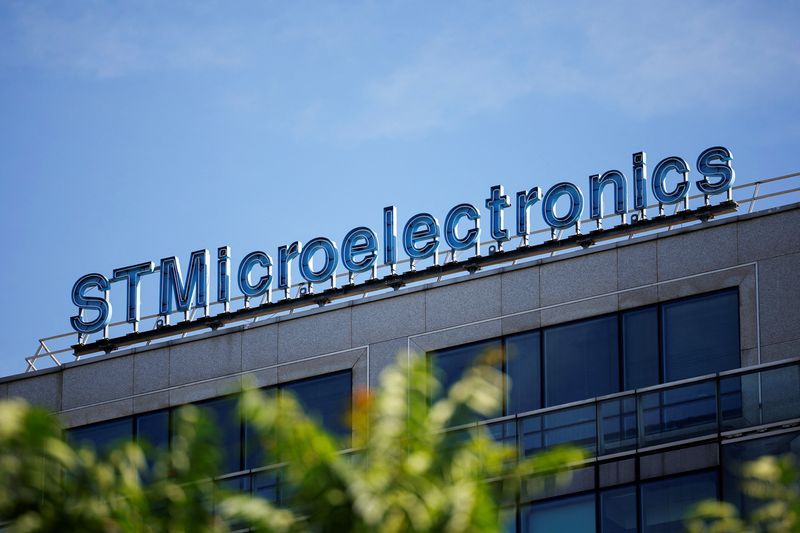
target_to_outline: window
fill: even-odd
[[[544,330],[544,342],[545,406],[553,406],[603,395],[619,391],[619,358],[617,316],[612,315],[550,328]]]
[[[135,432],[137,442],[150,449],[166,449],[169,447],[170,431],[170,414],[168,409],[137,415],[135,418]]]
[[[738,291],[727,291],[663,304],[662,316],[664,381],[668,382],[682,379],[736,368],[740,366],[739,336]]]
[[[143,445],[149,461],[153,459],[152,451],[169,448],[172,430],[171,408],[71,429],[66,431],[68,439],[77,444],[91,447],[104,454],[117,444],[134,439]],[[251,428],[243,424],[238,412],[238,396],[234,395],[201,401],[196,404],[215,427],[214,434],[222,451],[221,473],[229,473],[264,466],[266,462],[260,444]],[[268,392],[287,390],[295,394],[307,414],[316,419],[332,434],[346,438],[350,432],[347,416],[351,408],[352,384],[350,370],[314,377],[268,389]],[[267,493],[271,490],[268,476],[260,476],[258,487]]]
[[[98,423],[90,425],[71,429],[67,431],[67,436],[69,440],[79,446],[83,446],[91,448],[101,455],[108,453],[113,447],[122,442],[130,441],[133,436],[132,418],[126,417],[122,418]]]
[[[220,466],[222,474],[241,470],[241,421],[237,410],[238,396],[229,396],[204,401],[197,404],[211,423],[215,425],[215,433],[219,438],[218,442],[221,446],[222,458]]]
[[[752,499],[743,494],[741,487],[742,482],[741,469],[743,463],[755,460],[764,455],[770,455],[779,456],[785,454],[792,454],[796,460],[800,458],[800,431],[788,433],[765,438],[746,440],[724,445],[721,449],[723,472],[723,491],[724,499],[733,504],[746,516],[760,506],[764,505],[765,501]]]
[[[703,500],[717,498],[717,473],[713,471],[708,471],[683,475],[641,483],[641,499],[642,533],[667,533],[682,530],[683,521],[687,513],[693,505]]]
[[[645,308],[624,312],[622,316],[622,348],[624,356],[623,366],[624,372],[624,390],[631,390],[658,384],[659,378],[658,309],[655,305]]]
[[[346,437],[351,433],[347,418],[351,409],[352,387],[351,371],[346,371],[311,378],[282,385],[279,390],[288,391],[294,394],[308,416],[317,420],[328,431],[340,437]]]
[[[439,350],[430,354],[430,360],[436,369],[444,390],[457,381],[472,364],[488,357],[507,374],[503,415],[516,414],[691,377],[737,368],[740,364],[739,345],[738,289],[727,290],[644,307],[466,345]],[[705,409],[710,397],[706,394],[683,399],[680,392],[672,392],[657,402],[660,409],[667,405],[672,407],[668,417],[658,422],[670,424],[670,420],[683,417],[685,409],[694,409],[702,402]],[[740,411],[741,395],[737,390],[725,391],[722,411],[734,413]]]
[[[636,487],[633,485],[605,490],[600,492],[601,522],[600,533],[636,533],[638,529],[637,524],[637,520]]]
[[[595,497],[593,493],[584,495],[572,496],[529,505],[522,509],[521,513],[522,533],[558,533],[562,532],[579,533],[595,533]]]
[[[441,393],[446,394],[450,387],[462,378],[466,370],[475,365],[481,363],[494,364],[497,368],[501,368],[501,359],[500,355],[501,345],[500,340],[491,340],[483,342],[471,344],[434,352],[430,359],[433,364],[435,373],[442,387]]]
[[[541,349],[540,332],[535,331],[506,337],[505,342],[506,376],[506,414],[520,413],[535,410],[541,408]]]

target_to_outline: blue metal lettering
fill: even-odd
[[[318,237],[306,243],[301,253],[299,269],[303,278],[309,282],[316,283],[323,282],[331,278],[335,273],[338,262],[338,250],[336,244],[329,239],[322,237]],[[322,251],[324,256],[322,268],[315,270],[313,266],[313,256],[318,251]]]
[[[437,219],[428,213],[421,213],[415,215],[408,220],[404,228],[403,235],[403,245],[405,253],[412,259],[423,259],[431,256],[435,254],[439,244],[439,239],[440,231]],[[417,248],[416,244],[424,242],[423,246]]]
[[[656,200],[661,204],[674,204],[686,199],[689,188],[688,174],[690,169],[685,160],[676,156],[671,156],[660,161],[655,167],[653,172],[652,181],[653,193]],[[667,176],[671,171],[675,171],[682,176],[682,181],[680,181],[672,192],[667,192],[665,189]]]
[[[614,212],[623,217],[622,223],[625,223],[625,215],[627,211],[627,180],[623,173],[617,170],[612,170],[604,173],[601,176],[595,175],[590,176],[590,218],[597,221],[598,228],[602,228],[603,206],[603,200],[602,193],[604,187],[610,184],[614,186]]]
[[[272,279],[272,258],[267,254],[261,251],[255,251],[246,255],[242,260],[239,266],[238,273],[238,284],[240,292],[248,298],[252,298],[260,296],[266,293],[269,289]],[[250,276],[252,269],[257,265],[267,270],[260,278],[254,285],[250,280]]]
[[[632,155],[633,165],[633,169],[634,209],[638,210],[640,218],[646,218],[647,196],[647,177],[646,156],[646,152],[639,152]]]
[[[349,231],[344,238],[342,244],[342,263],[348,271],[354,273],[363,272],[369,270],[375,262],[377,258],[377,237],[373,231],[366,227],[358,227]],[[356,258],[363,255],[361,259]]]
[[[571,183],[565,182],[560,182],[549,189],[542,200],[543,216],[545,223],[551,227],[560,229],[568,227],[579,222],[583,209],[583,197],[582,193],[578,187]],[[570,200],[570,206],[566,214],[562,216],[558,216],[555,212],[555,206],[558,200],[563,195],[567,195]]]
[[[224,304],[224,311],[228,313],[230,305],[230,246],[218,247],[217,274],[217,302]]]
[[[173,310],[172,303],[174,295],[175,305],[175,310],[186,312],[190,309],[193,296],[196,306],[204,308],[205,316],[208,316],[209,306],[209,278],[208,274],[209,254],[207,249],[191,252],[190,262],[185,283],[181,271],[179,259],[175,256],[161,259],[160,266],[159,314],[165,317],[165,322]]]
[[[464,203],[456,206],[451,209],[446,216],[445,221],[445,240],[452,250],[464,250],[474,246],[479,239],[480,233],[480,215],[477,209],[471,204]],[[460,219],[465,217],[474,222],[474,227],[469,229],[463,237],[459,238],[457,234],[457,227]]]
[[[504,189],[502,185],[497,185],[490,188],[490,196],[486,199],[485,204],[486,208],[490,210],[490,232],[491,238],[497,242],[500,249],[502,249],[502,243],[510,239],[508,230],[504,229],[504,218],[503,209],[510,206],[509,197],[504,194]]]
[[[127,280],[127,303],[126,322],[134,324],[134,332],[138,329],[138,323],[140,319],[140,286],[139,282],[142,276],[150,274],[154,272],[155,266],[153,262],[150,261],[113,270],[113,276],[111,281],[116,281]]]
[[[70,324],[75,331],[81,334],[90,334],[104,329],[110,323],[112,310],[109,299],[110,291],[110,283],[101,273],[91,273],[83,276],[77,280],[72,289],[72,301],[79,309],[78,314],[70,318]],[[91,320],[86,320],[83,316],[83,310],[94,311],[98,313],[97,317]],[[95,288],[103,293],[103,297],[87,296],[85,291]]]
[[[286,291],[290,288],[291,282],[291,260],[299,256],[302,249],[302,244],[298,241],[296,241],[287,246],[280,246],[278,249],[278,288]]]
[[[397,233],[396,226],[397,210],[395,206],[389,206],[384,208],[383,214],[384,238],[384,265],[389,265],[392,273],[395,273],[397,258]]]
[[[735,173],[732,167],[732,153],[725,147],[718,146],[704,150],[699,156],[697,160],[697,169],[705,178],[696,182],[698,189],[705,195],[712,195],[721,193],[730,190],[735,180]],[[711,183],[708,178],[718,178],[717,183]]]
[[[517,224],[516,234],[526,239],[529,232],[529,208],[534,205],[542,199],[541,191],[538,187],[534,187],[528,191],[521,191],[516,194],[516,220]]]

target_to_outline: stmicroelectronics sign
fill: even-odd
[[[291,299],[291,273],[293,261],[311,291],[314,284],[335,284],[337,270],[342,266],[349,274],[349,284],[353,284],[356,274],[369,271],[376,277],[379,257],[395,276],[399,248],[409,258],[412,272],[417,261],[430,258],[437,264],[440,248],[446,247],[453,262],[460,251],[473,250],[476,256],[480,256],[481,212],[470,203],[455,205],[446,215],[443,224],[430,213],[418,213],[407,219],[400,234],[396,206],[384,207],[381,236],[365,225],[352,229],[342,238],[341,245],[328,237],[317,237],[305,243],[297,241],[277,247],[277,262],[265,251],[253,251],[242,257],[236,270],[235,283],[247,306],[252,298],[262,297],[271,302],[273,286],[283,292],[283,300]],[[229,313],[232,291],[230,246],[222,246],[216,252],[216,295],[211,294],[211,257],[207,249],[192,252],[185,270],[176,256],[161,258],[159,268],[151,261],[114,269],[111,278],[99,273],[87,274],[78,279],[72,288],[72,301],[79,311],[70,320],[72,328],[82,336],[103,330],[111,323],[112,311],[110,296],[113,286],[127,291],[126,321],[137,331],[140,318],[140,286],[144,277],[159,272],[159,313],[163,324],[168,325],[171,313],[199,308],[208,318],[212,296]],[[632,186],[634,217],[640,220],[647,218],[646,208],[650,191],[659,206],[659,215],[663,215],[664,205],[682,203],[687,210],[690,186],[690,166],[682,157],[672,156],[659,161],[648,178],[645,152],[633,153],[632,184],[622,171],[613,170],[589,177],[589,214],[600,230],[605,212],[602,193],[607,186],[613,190],[613,212],[625,225],[628,211],[628,189]],[[513,231],[522,238],[522,246],[528,246],[531,209],[540,204],[543,221],[554,231],[575,226],[578,233],[585,202],[582,190],[573,183],[561,182],[552,186],[543,195],[539,187],[517,192],[513,204],[514,222]],[[694,183],[709,205],[709,196],[730,192],[735,178],[730,149],[712,146],[697,157],[696,170],[701,177]],[[484,204],[488,214],[489,235],[496,244],[489,253],[500,253],[512,230],[506,226],[504,216],[513,203],[501,185],[492,186]],[[567,209],[557,209],[557,202],[564,197],[568,204]],[[672,188],[666,183],[669,176],[678,176],[677,182]]]

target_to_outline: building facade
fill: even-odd
[[[520,496],[507,510],[508,529],[514,531],[675,531],[692,502],[716,496],[747,506],[738,489],[737,464],[766,453],[800,453],[800,238],[800,203],[764,211],[740,215],[469,274],[194,336],[84,359],[52,368],[0,379],[0,398],[21,397],[58,413],[74,439],[101,445],[122,438],[142,438],[168,446],[171,409],[187,403],[201,403],[223,424],[225,470],[231,474],[222,482],[280,501],[280,473],[262,467],[258,455],[248,447],[248,430],[235,420],[235,392],[244,381],[295,393],[306,408],[332,431],[346,437],[348,429],[344,419],[354,390],[376,387],[380,372],[401,353],[426,352],[448,384],[488,348],[502,354],[501,366],[509,378],[502,415],[484,422],[496,438],[515,444],[524,456],[558,443],[582,445],[590,455],[585,464],[573,472],[571,483]]]

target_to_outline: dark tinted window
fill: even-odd
[[[600,492],[601,522],[600,533],[637,533],[636,489],[634,485],[628,486],[607,490]]]
[[[450,387],[461,379],[467,369],[479,363],[493,363],[497,368],[501,368],[501,340],[492,340],[438,351],[432,354],[432,362],[437,376],[442,387],[442,394],[446,394]]]
[[[618,342],[617,316],[608,316],[550,328],[544,330],[544,340],[545,402],[547,406],[558,405],[603,395],[619,391]]]
[[[220,466],[223,473],[235,472],[241,470],[241,425],[237,410],[238,397],[231,396],[205,401],[197,404],[209,419],[215,425],[222,453]]]
[[[97,423],[87,426],[72,429],[67,431],[67,435],[69,440],[79,446],[85,446],[93,449],[99,454],[105,454],[118,444],[131,441],[133,437],[133,433],[132,418],[127,417],[119,419]]]
[[[654,306],[622,313],[622,328],[624,383],[624,391],[659,384],[658,308]]]
[[[351,406],[352,390],[351,373],[349,371],[325,375],[291,383],[281,386],[281,390],[289,391],[294,394],[307,414],[318,421],[330,432],[341,437],[349,436],[351,431],[347,419]]]
[[[723,482],[723,493],[726,501],[732,503],[746,516],[757,508],[764,505],[765,501],[746,497],[742,490],[742,481],[741,468],[744,463],[755,460],[764,455],[780,456],[786,454],[792,454],[797,462],[800,457],[800,431],[769,437],[742,441],[722,446]]]
[[[557,533],[561,532],[580,533],[595,533],[595,499],[594,494],[588,494],[557,499],[529,505],[523,508],[521,512],[522,533]]]
[[[256,468],[268,465],[271,462],[278,462],[278,458],[271,458],[275,461],[270,460],[265,453],[259,436],[253,427],[246,422],[244,427],[245,435],[244,439],[245,449],[245,468],[248,469]],[[269,396],[277,395],[277,389],[273,387],[262,391]],[[270,453],[275,453],[277,450],[270,449]]]
[[[717,473],[712,471],[684,475],[642,483],[641,488],[641,496],[643,533],[669,533],[683,530],[683,521],[692,506],[702,500],[717,498]]]
[[[507,384],[506,397],[506,414],[520,413],[541,408],[541,392],[540,387],[541,375],[540,333],[536,331],[507,337],[505,341],[506,369],[507,378],[511,383]]]
[[[165,449],[169,448],[170,424],[169,410],[162,410],[139,415],[136,417],[135,421],[137,441],[150,449]]]
[[[737,290],[732,290],[714,294],[701,296],[664,304],[662,311],[663,331],[664,381],[668,382],[740,367],[739,344],[739,327],[738,294]]]

